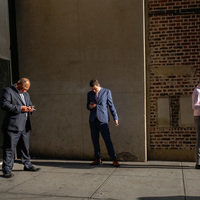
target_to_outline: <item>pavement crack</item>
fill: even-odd
[[[106,178],[98,187],[88,198],[88,199],[92,199],[92,198],[97,191],[104,185],[111,176],[116,170],[118,168],[115,168],[108,176],[107,178],[106,176]]]
[[[183,166],[181,161],[181,163],[182,177],[183,182],[184,196],[184,200],[186,200],[186,192],[185,179],[183,169],[184,171]]]

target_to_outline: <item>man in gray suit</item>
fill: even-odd
[[[15,150],[19,140],[21,140],[20,146],[22,163],[24,164],[24,171],[37,171],[41,168],[35,168],[30,161],[29,148],[29,132],[31,129],[30,117],[30,113],[32,113],[34,108],[30,99],[30,97],[27,91],[30,87],[30,81],[26,78],[21,78],[17,83],[10,87],[3,89],[0,102],[1,102],[1,107],[4,112],[4,118],[2,127],[2,131],[4,135],[3,154],[3,162],[2,169],[4,177],[9,178],[15,176],[11,173],[14,163],[14,156]]]

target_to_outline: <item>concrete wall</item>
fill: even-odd
[[[32,117],[32,121],[33,129],[31,133],[30,146],[31,154],[38,157],[55,157],[75,159],[89,159],[93,158],[93,147],[90,137],[89,120],[89,112],[86,108],[86,104],[87,92],[90,91],[89,82],[91,79],[96,78],[100,81],[102,87],[111,89],[114,101],[119,117],[120,127],[114,127],[113,119],[110,123],[111,136],[113,141],[115,150],[119,160],[137,160],[142,161],[146,160],[146,146],[144,112],[144,77],[143,20],[143,1],[132,0],[43,0],[17,0],[16,5],[19,54],[20,77],[26,77],[30,78],[32,84],[29,92],[33,103],[37,110]],[[106,149],[104,143],[101,138],[101,147],[103,160],[108,158]]]

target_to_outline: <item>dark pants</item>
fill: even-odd
[[[195,150],[196,158],[196,164],[199,165],[200,165],[200,116],[194,116],[194,120],[196,132],[196,139],[197,137],[196,144],[196,152]]]
[[[107,148],[108,154],[112,160],[117,158],[116,157],[116,156],[113,146],[110,136],[109,127],[107,123],[101,123],[96,117],[95,121],[90,123],[91,136],[94,148],[95,158],[97,159],[101,159],[100,151],[99,136],[99,132],[100,130],[103,139],[105,143]]]
[[[18,141],[19,141],[21,153],[21,160],[25,167],[29,168],[33,166],[32,165],[30,161],[29,148],[29,132],[24,131],[22,132],[13,132],[9,131],[4,133],[4,137],[3,154],[3,162],[2,171],[5,172],[11,172],[14,164],[14,160],[15,150],[18,143]]]

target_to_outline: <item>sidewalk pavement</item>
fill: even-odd
[[[200,200],[200,170],[194,169],[195,163],[185,162],[165,162],[159,161],[137,162],[120,162],[120,167],[116,167],[112,166],[112,162],[104,161],[101,165],[93,166],[89,165],[90,161],[77,161],[55,160],[31,160],[35,167],[41,167],[41,171],[37,172],[31,172],[23,171],[23,166],[20,162],[15,163],[13,170],[14,177],[6,179],[0,174],[0,200],[6,200],[11,199],[30,200],[34,199],[41,200],[121,200]]]

